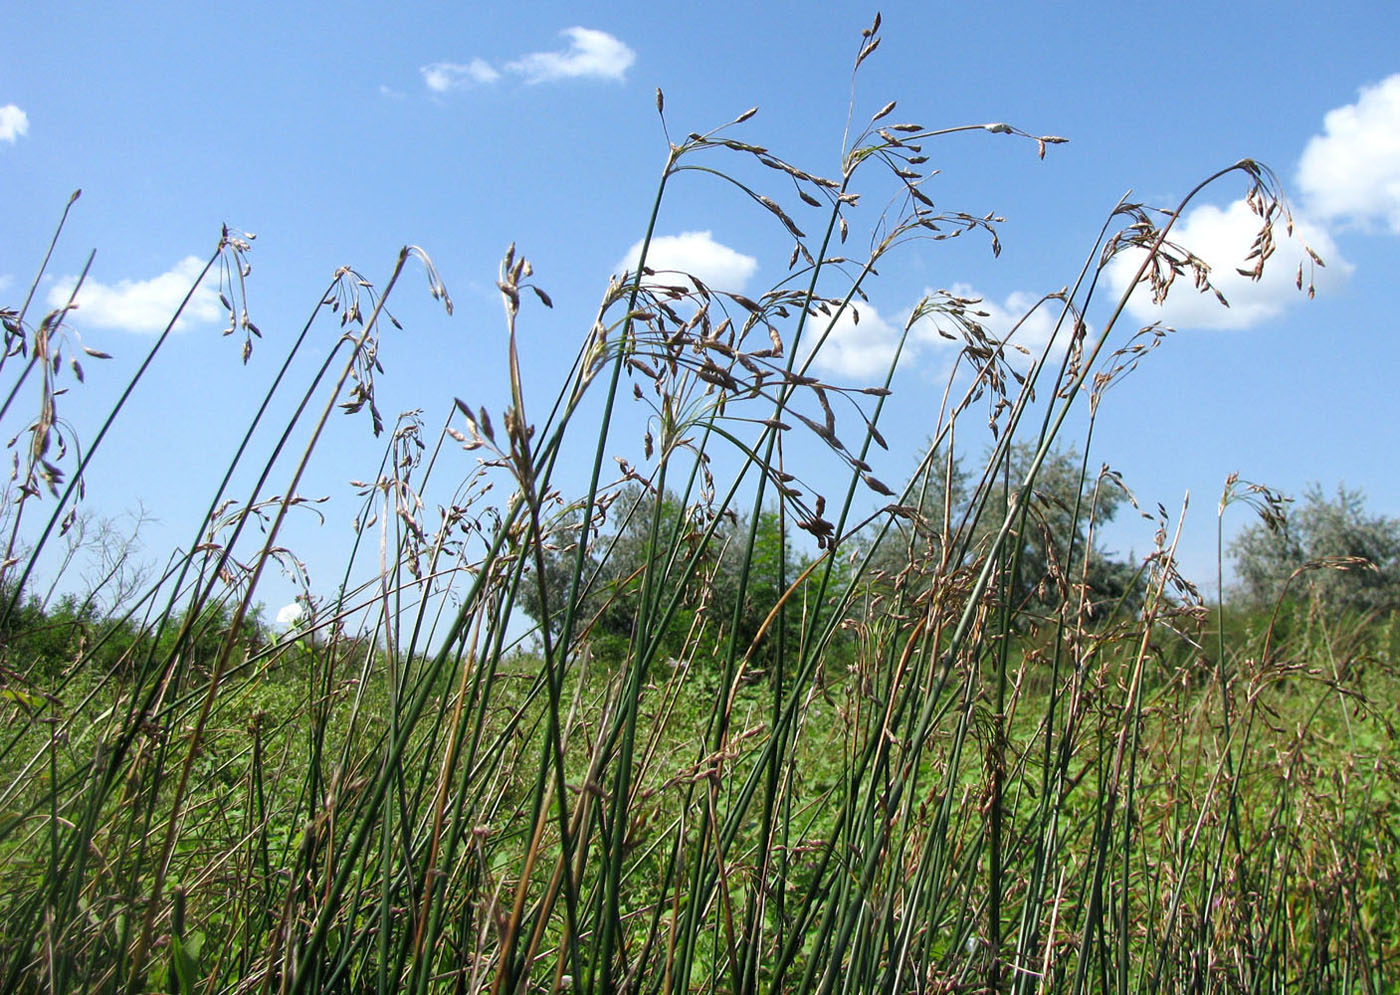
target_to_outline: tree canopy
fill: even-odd
[[[1280,524],[1260,523],[1244,528],[1230,544],[1237,578],[1237,596],[1248,603],[1267,608],[1282,599],[1311,600],[1331,612],[1379,613],[1400,607],[1400,519],[1368,514],[1363,491],[1339,485],[1334,496],[1328,497],[1317,482],[1307,487],[1301,501]]]
[[[575,613],[575,634],[587,629],[595,639],[626,639],[634,634],[639,619],[658,620],[674,593],[682,596],[661,640],[668,650],[692,643],[689,635],[697,624],[706,628],[710,645],[736,634],[741,653],[756,638],[767,615],[806,564],[796,555],[778,511],[765,509],[759,516],[751,553],[745,549],[751,529],[746,516],[722,515],[717,520],[701,507],[685,505],[677,495],[668,492],[659,498],[635,486],[622,490],[610,504],[611,526],[590,541],[578,587],[581,594]],[[574,582],[581,517],[575,512],[556,528],[544,559],[549,631],[556,636],[562,628]],[[540,586],[532,573],[524,579],[519,601],[522,610],[538,624],[545,619]],[[741,585],[741,574],[747,563],[748,577]]]
[[[1011,552],[1020,551],[1019,564],[1009,592],[1015,607],[1049,612],[1081,588],[1092,613],[1123,600],[1131,608],[1139,602],[1141,593],[1135,566],[1104,548],[1093,530],[1114,518],[1127,495],[1112,474],[1096,477],[1085,473],[1083,459],[1074,449],[1051,450],[1037,474],[1024,522],[1012,536]],[[978,561],[1004,521],[1005,503],[1024,479],[1036,452],[1033,444],[1012,445],[995,478],[972,479],[957,454],[929,468],[917,485],[910,500],[919,514],[904,517],[876,543],[871,559],[877,575],[906,582],[910,577],[933,571],[943,572]]]

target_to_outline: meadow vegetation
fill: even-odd
[[[1261,223],[1250,265],[1265,266],[1288,209],[1269,170],[1249,159],[1220,170],[1170,211],[1119,202],[1070,285],[1039,302],[1057,318],[1055,340],[1026,357],[982,323],[977,301],[938,291],[918,303],[904,329],[934,321],[961,349],[919,462],[901,482],[877,480],[870,466],[895,369],[874,385],[827,382],[812,363],[890,253],[933,252],[942,239],[996,237],[996,217],[938,208],[921,186],[944,136],[964,131],[1042,155],[1060,140],[997,123],[929,129],[855,93],[840,175],[819,176],[748,140],[747,118],[668,142],[638,270],[608,285],[565,384],[543,395],[521,375],[519,326],[552,300],[514,246],[502,260],[504,412],[451,398],[434,430],[416,415],[385,423],[373,380],[396,356],[388,302],[412,266],[451,312],[446,289],[423,251],[405,247],[382,290],[351,270],[337,271],[287,355],[188,548],[146,573],[80,500],[86,467],[123,423],[121,408],[169,337],[162,334],[108,418],[77,445],[59,409],[80,371],[64,308],[32,321],[29,300],[4,312],[4,420],[17,471],[4,496],[8,552],[0,572],[0,989],[33,992],[1178,992],[1389,991],[1397,986],[1400,773],[1389,706],[1396,696],[1396,528],[1343,491],[1335,505],[1313,494],[1292,517],[1278,494],[1232,478],[1220,498],[1221,533],[1258,513],[1235,546],[1243,592],[1207,603],[1175,566],[1176,524],[1161,509],[1141,511],[1120,479],[1091,453],[1100,398],[1165,338],[1165,329],[1124,327],[1124,301],[1098,301],[1100,272],[1121,252],[1142,252],[1138,283],[1155,294],[1210,291],[1210,271],[1170,237],[1178,214],[1208,183],[1243,182]],[[302,619],[282,633],[259,617],[259,592],[270,570],[300,571],[280,535],[329,423],[356,415],[382,446],[362,488],[361,542],[386,545],[380,568],[304,594]],[[670,182],[686,171],[710,176],[792,239],[782,281],[752,298],[645,263]],[[251,240],[227,228],[207,264],[246,352],[262,337],[243,304]],[[1108,555],[1097,530],[1128,510],[1156,520],[1156,546],[1134,562]],[[100,553],[83,586],[61,585],[38,566],[64,544]],[[309,384],[283,375],[327,325],[337,342]],[[589,453],[586,486],[566,494],[555,484],[564,451]],[[798,465],[816,439],[839,472]],[[857,66],[879,45],[879,18],[861,37]],[[889,203],[864,232],[859,203]],[[509,634],[527,616],[539,623],[524,644]]]

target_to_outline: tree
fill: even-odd
[[[1382,613],[1400,607],[1400,519],[1367,514],[1363,491],[1339,485],[1334,498],[1328,499],[1318,483],[1307,487],[1301,504],[1288,514],[1285,525],[1273,529],[1262,523],[1248,526],[1230,543],[1238,582],[1237,596],[1250,605],[1269,607],[1281,599],[1308,599],[1332,613]]]
[[[790,536],[778,511],[769,508],[759,514],[751,548],[746,545],[751,531],[749,518],[738,517],[730,527],[711,582],[716,618],[726,632],[735,621],[741,572],[747,561],[748,577],[744,599],[737,615],[736,644],[742,654],[758,639],[761,628],[787,589],[811,562],[795,554]],[[800,597],[787,602],[783,623],[790,649],[796,647],[804,605]],[[765,665],[770,663],[778,627],[773,623],[758,642],[758,657]]]
[[[1050,451],[1037,473],[1023,528],[1012,534],[1010,552],[1015,553],[1019,534],[1019,567],[1009,596],[1014,608],[1046,613],[1054,611],[1077,584],[1085,587],[1090,607],[1108,608],[1122,599],[1130,609],[1141,603],[1142,588],[1133,565],[1114,556],[1091,537],[1091,528],[1113,519],[1126,496],[1114,479],[1082,475],[1083,459],[1072,449]],[[974,479],[958,456],[935,464],[915,487],[911,501],[919,515],[901,518],[872,551],[872,564],[878,576],[903,579],[948,572],[977,563],[1004,522],[1003,503],[1008,488],[1013,498],[1037,451],[1032,443],[1013,444],[1005,462],[987,481]]]
[[[730,633],[739,599],[740,576],[746,558],[749,566],[747,587],[738,619],[738,640],[742,651],[754,638],[784,589],[803,570],[775,510],[761,513],[752,548],[748,548],[749,523],[746,517],[721,515],[716,523],[710,510],[684,505],[672,492],[662,496],[659,511],[656,497],[634,486],[623,490],[610,505],[613,529],[594,538],[585,554],[581,586],[585,590],[575,613],[575,634],[590,625],[592,637],[618,640],[632,637],[644,611],[653,619],[678,590],[681,604],[661,639],[667,652],[682,653],[699,631],[701,641],[717,650]],[[581,516],[575,511],[547,537],[544,558],[550,634],[559,635],[566,614],[576,566]],[[539,624],[544,611],[533,568],[522,581],[520,607]],[[641,604],[648,571],[651,575],[652,605]],[[698,551],[694,570],[686,577],[687,566]]]

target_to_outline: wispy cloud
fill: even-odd
[[[1298,167],[1297,180],[1309,212],[1322,219],[1354,223],[1366,227],[1381,222],[1393,233],[1400,234],[1400,74],[1394,74],[1375,86],[1361,88],[1357,102],[1334,109],[1323,118],[1324,133],[1313,137],[1305,148]]]
[[[1295,238],[1287,235],[1282,224],[1276,224],[1273,235],[1276,248],[1257,281],[1236,271],[1254,267],[1246,258],[1258,232],[1260,219],[1244,200],[1238,200],[1223,208],[1207,204],[1191,210],[1173,229],[1170,238],[1202,259],[1210,268],[1209,279],[1230,305],[1224,307],[1211,292],[1198,292],[1189,278],[1178,279],[1162,305],[1153,304],[1148,287],[1140,284],[1129,299],[1129,313],[1141,323],[1159,322],[1178,329],[1249,329],[1279,316],[1286,308],[1304,298],[1297,285],[1298,267],[1303,266],[1305,286],[1310,278],[1319,292],[1333,291],[1343,283],[1354,268],[1342,255],[1326,229],[1314,222],[1295,215]],[[1141,263],[1146,250],[1126,250],[1115,257],[1106,271],[1110,286],[1116,295],[1124,293]],[[1326,268],[1313,269],[1299,238],[1322,257]]]
[[[648,252],[647,267],[658,272],[671,271],[693,275],[712,288],[723,291],[741,292],[758,268],[758,260],[715,241],[709,229],[653,238]],[[642,241],[638,240],[615,266],[615,272],[634,271],[642,248]]]
[[[583,78],[622,80],[636,59],[636,53],[622,41],[603,31],[575,26],[560,32],[570,42],[564,50],[529,53],[505,63],[503,69],[531,84]],[[502,71],[483,58],[475,57],[467,62],[438,61],[422,66],[419,71],[429,91],[440,94],[469,87],[494,84],[503,78]]]
[[[7,104],[0,108],[0,141],[7,142],[13,144],[20,137],[27,133],[29,126],[29,121],[26,112],[14,104]]]
[[[122,280],[110,285],[87,279],[79,291],[74,321],[87,328],[108,328],[143,333],[156,333],[164,329],[204,267],[204,261],[188,255],[168,271],[148,280]],[[217,321],[226,314],[219,302],[216,290],[206,278],[195,291],[176,326],[177,331],[191,322],[203,323]],[[50,290],[47,299],[50,307],[63,307],[78,279],[70,276],[58,280]]]
[[[460,63],[441,61],[422,66],[419,71],[428,89],[436,93],[442,93],[476,84],[490,84],[498,80],[501,74],[483,59],[473,58],[469,63]]]
[[[531,53],[507,64],[506,69],[522,74],[530,84],[570,78],[591,77],[622,80],[637,56],[629,46],[603,31],[575,26],[560,32],[571,41],[564,51]]]

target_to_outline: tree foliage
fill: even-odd
[[[171,611],[164,626],[152,627],[126,615],[112,614],[99,607],[92,593],[82,596],[67,592],[50,604],[31,592],[23,592],[16,598],[12,589],[0,583],[0,597],[14,600],[14,609],[0,618],[0,678],[12,677],[23,682],[39,684],[80,665],[102,674],[124,673],[140,666],[147,656],[168,660],[178,657],[192,673],[209,674],[233,623],[233,609],[225,602],[209,602],[193,617],[187,611]],[[259,609],[255,609],[242,620],[235,642],[244,650],[255,651],[269,640]]]
[[[1014,608],[1046,613],[1084,593],[1092,615],[1121,601],[1131,609],[1141,601],[1137,567],[1104,548],[1094,530],[1115,517],[1127,495],[1112,473],[1093,478],[1085,474],[1083,458],[1073,449],[1051,451],[1038,471],[1024,520],[1017,519],[1010,538],[1008,565],[1017,568],[1006,584]],[[1013,444],[995,475],[974,480],[957,455],[932,465],[917,483],[912,498],[919,514],[905,517],[875,545],[871,559],[877,575],[902,587],[918,576],[943,573],[979,563],[1005,519],[1007,509],[1035,456],[1034,444]]]
[[[693,644],[697,629],[704,630],[700,643],[714,646],[736,637],[741,653],[758,637],[766,617],[805,565],[794,551],[778,511],[763,511],[754,530],[746,516],[715,514],[697,505],[686,505],[672,492],[658,497],[637,487],[626,488],[610,503],[611,527],[590,541],[577,587],[574,582],[581,518],[575,511],[554,531],[545,558],[544,592],[531,570],[518,597],[522,610],[537,623],[543,622],[547,597],[550,634],[560,634],[574,590],[578,592],[574,631],[604,642],[627,640],[639,634],[638,626],[661,620],[673,599],[676,606],[659,637],[664,648],[672,652]],[[746,548],[753,531],[752,551]]]
[[[1309,600],[1332,613],[1380,613],[1400,606],[1400,519],[1368,514],[1363,492],[1340,485],[1330,499],[1316,482],[1306,489],[1301,503],[1288,513],[1285,521],[1273,527],[1263,522],[1243,529],[1231,544],[1238,586],[1236,594],[1247,603],[1266,608],[1283,599]]]

